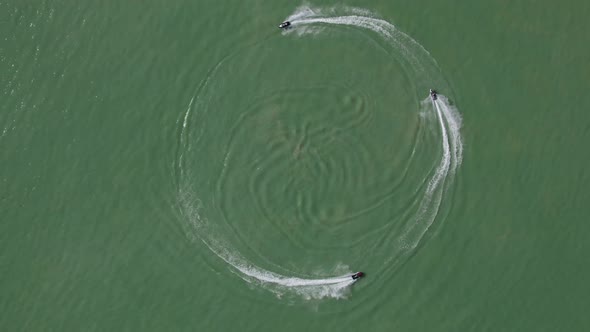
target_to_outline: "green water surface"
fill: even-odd
[[[534,1],[483,3],[464,1],[363,1],[306,3],[313,7],[364,7],[399,28],[424,46],[438,63],[450,91],[444,91],[463,116],[463,161],[445,198],[443,212],[415,250],[392,269],[384,268],[393,246],[371,241],[408,208],[441,156],[436,127],[428,127],[416,110],[416,97],[403,64],[390,57],[382,42],[368,33],[344,27],[308,37],[285,36],[275,27],[302,2],[170,1],[125,2],[0,1],[0,331],[590,331],[589,213],[590,103],[586,92],[590,75],[589,2]],[[257,265],[286,274],[321,276],[343,270],[364,270],[368,276],[350,288],[344,299],[279,296],[258,285],[246,282],[187,228],[178,189],[189,187],[193,200],[209,208],[205,216],[233,247]],[[207,98],[208,117],[188,119],[190,145],[182,142],[183,121],[192,99]],[[404,173],[416,139],[423,143],[405,178]],[[178,172],[181,154],[191,175]]]

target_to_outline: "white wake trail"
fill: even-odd
[[[225,242],[217,235],[213,226],[209,224],[208,220],[200,214],[200,201],[194,197],[189,188],[181,194],[181,203],[184,207],[183,212],[190,225],[189,234],[197,233],[197,239],[201,240],[213,253],[235,269],[237,275],[248,283],[257,283],[279,296],[283,295],[288,292],[293,292],[307,299],[320,299],[325,297],[338,298],[344,297],[349,286],[358,281],[352,279],[352,273],[328,278],[302,278],[285,276],[256,266],[252,264],[230,245]],[[204,233],[208,234],[207,238],[199,235]]]
[[[285,20],[291,22],[293,28],[284,33],[289,34],[296,31],[296,35],[321,32],[324,25],[341,25],[369,30],[373,32],[391,47],[391,54],[406,64],[405,69],[411,72],[417,92],[423,90],[426,95],[427,87],[436,88],[444,84],[436,62],[420,44],[385,20],[373,17],[367,10],[352,8],[338,8],[320,9],[304,6],[299,8]],[[191,190],[181,187],[180,195],[183,212],[190,223],[191,230],[208,248],[229,265],[233,267],[236,274],[249,283],[256,283],[280,296],[288,292],[293,292],[307,299],[330,297],[336,298],[343,297],[350,285],[357,281],[351,278],[351,273],[329,278],[302,278],[286,276],[255,266],[230,244],[222,241],[221,233],[217,233],[214,225],[210,225],[199,213],[200,207]],[[400,253],[395,253],[385,265],[395,258],[408,253],[417,246],[438,215],[444,194],[452,180],[455,173],[462,160],[462,144],[460,134],[461,118],[457,109],[451,106],[443,95],[439,95],[439,99],[432,102],[437,121],[440,127],[442,156],[425,188],[423,197],[418,204],[417,212],[409,226],[398,239]],[[183,135],[189,135],[184,133],[193,101],[192,99],[183,121]],[[344,10],[346,15],[338,15]],[[180,172],[185,172],[180,164]],[[195,100],[197,108],[200,101]]]
[[[303,6],[298,8],[294,14],[289,17],[295,30],[301,27],[301,34],[322,32],[317,30],[306,30],[306,26],[323,25],[342,25],[366,29],[374,32],[390,44],[393,54],[397,59],[407,63],[406,70],[410,71],[415,81],[416,89],[426,92],[428,88],[441,87],[443,80],[438,78],[440,71],[437,64],[428,51],[410,37],[385,20],[369,16],[371,14],[355,9],[346,9],[354,15],[335,16],[334,10],[313,9],[307,6]],[[426,187],[423,197],[419,204],[417,213],[410,225],[398,240],[401,247],[407,251],[415,248],[433,223],[439,212],[445,190],[452,179],[448,175],[454,175],[462,160],[462,144],[460,134],[461,119],[458,111],[454,107],[450,106],[447,98],[439,94],[439,99],[431,101],[441,130],[441,146],[443,154],[441,159]],[[399,256],[395,254],[392,259]]]

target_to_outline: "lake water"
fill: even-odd
[[[589,240],[590,162],[590,104],[585,94],[590,74],[589,3],[532,2],[483,4],[460,1],[407,3],[402,1],[345,2],[321,1],[308,2],[150,1],[135,4],[109,0],[94,4],[59,1],[0,1],[0,212],[0,328],[4,331],[469,331],[590,331]],[[276,26],[289,19],[292,28],[281,31]],[[357,281],[350,276],[359,270],[366,275]],[[431,87],[439,93],[435,101],[428,96]]]

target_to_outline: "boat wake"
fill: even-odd
[[[196,192],[183,183],[190,183],[192,179],[185,169],[183,159],[183,153],[189,150],[187,123],[193,109],[198,113],[199,106],[208,101],[201,101],[197,94],[197,100],[192,100],[184,116],[180,136],[181,150],[178,157],[179,183],[179,200],[186,224],[187,234],[196,240],[200,240],[216,255],[228,264],[237,275],[248,283],[260,286],[271,291],[279,296],[289,293],[295,293],[306,299],[317,299],[326,297],[337,298],[344,297],[351,285],[357,281],[351,278],[352,273],[348,267],[342,266],[336,270],[338,277],[322,278],[301,278],[288,276],[291,272],[279,266],[274,266],[280,273],[259,267],[250,262],[228,239],[224,239],[222,229],[202,215],[200,201]],[[354,8],[315,8],[304,6],[299,8],[284,21],[290,21],[294,28],[284,32],[285,36],[303,37],[307,34],[316,34],[335,26],[343,26],[373,32],[372,37],[386,47],[388,51],[402,66],[412,80],[418,101],[431,87],[443,91],[446,84],[434,59],[420,44],[385,20],[376,17],[366,10]],[[461,118],[457,109],[451,105],[444,95],[439,94],[437,100],[428,99],[421,102],[422,107],[429,107],[418,111],[433,113],[440,135],[441,158],[428,180],[422,195],[413,214],[401,233],[397,232],[388,236],[388,241],[396,244],[396,249],[384,263],[385,267],[402,261],[419,245],[421,240],[439,215],[443,199],[462,160],[462,144],[460,134]],[[209,78],[204,81],[203,86],[208,84]],[[320,275],[326,271],[316,273]]]
[[[209,224],[209,221],[200,214],[200,200],[194,196],[190,190],[181,190],[180,201],[185,220],[189,221],[187,233],[193,240],[200,240],[215,254],[233,268],[235,273],[247,283],[260,285],[280,297],[290,292],[300,295],[305,299],[320,299],[325,297],[336,298],[346,297],[348,287],[358,281],[352,278],[353,273],[347,273],[336,277],[320,278],[306,278],[290,277],[269,271],[252,264],[229,244],[222,240],[214,226]],[[338,269],[348,270],[348,267],[343,266]]]

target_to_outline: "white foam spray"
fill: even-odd
[[[199,214],[200,204],[192,191],[181,184],[179,188],[182,211],[189,223],[187,232],[200,240],[214,253],[234,269],[233,271],[248,283],[257,284],[280,296],[288,292],[300,295],[306,299],[317,299],[325,297],[340,298],[345,296],[350,285],[356,282],[349,273],[335,277],[323,278],[301,278],[282,275],[254,265],[245,258],[230,244],[223,241],[223,237],[216,234],[215,227]],[[286,35],[295,32],[299,35],[322,32],[322,26],[331,25],[343,25],[372,31],[390,47],[396,59],[407,64],[404,68],[410,72],[417,90],[426,93],[428,87],[439,87],[444,85],[436,62],[421,45],[386,21],[375,17],[367,10],[355,8],[314,8],[307,6],[301,6],[285,20],[292,22],[293,29],[287,30]],[[439,94],[438,99],[432,103],[441,132],[442,157],[427,185],[413,220],[398,239],[400,253],[392,255],[391,259],[407,253],[416,247],[438,215],[443,196],[462,159],[462,144],[460,134],[461,119],[458,110],[450,105],[446,97]],[[186,141],[186,129],[191,110],[200,108],[199,100],[192,100],[184,116],[181,135],[181,144]],[[179,166],[181,178],[187,178],[180,159]]]
[[[306,299],[320,299],[325,297],[342,298],[347,294],[347,288],[355,282],[350,272],[336,277],[322,278],[302,278],[286,276],[275,273],[252,264],[229,244],[222,240],[222,236],[217,236],[214,226],[209,224],[208,220],[200,214],[201,206],[200,200],[189,191],[181,190],[180,202],[184,216],[190,223],[187,233],[195,240],[200,240],[215,254],[233,268],[239,277],[251,284],[258,284],[274,293],[279,297],[289,292],[295,293]],[[341,267],[347,270],[349,267]],[[185,171],[181,168],[181,173]]]

